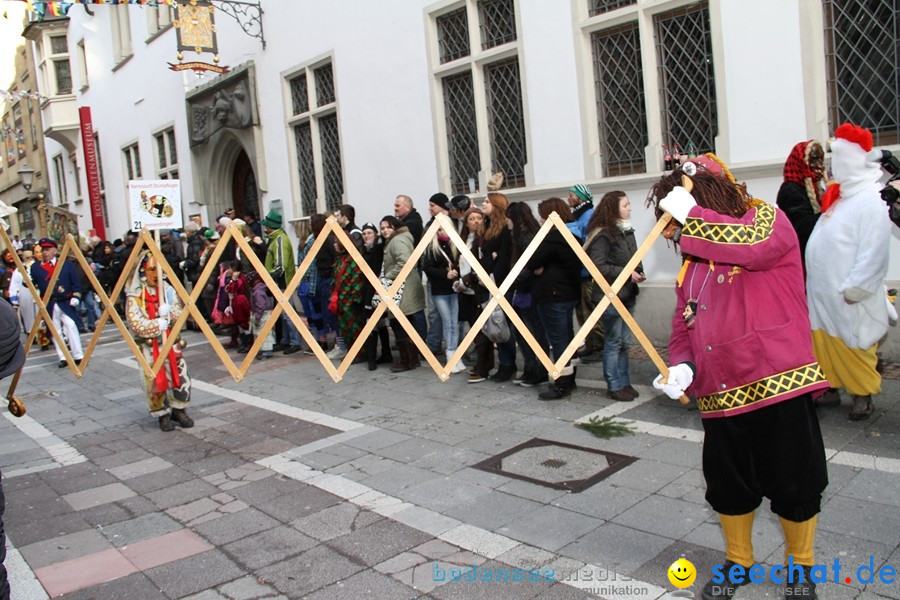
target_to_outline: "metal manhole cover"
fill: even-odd
[[[635,461],[634,457],[553,441],[538,439],[533,439],[472,466],[478,469],[499,474],[556,489],[566,490],[577,493],[589,487]]]

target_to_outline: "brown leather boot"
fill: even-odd
[[[170,414],[166,414],[159,417],[159,426],[162,431],[166,432],[170,432],[174,430],[175,426],[171,419]]]
[[[852,395],[852,407],[849,414],[849,419],[852,421],[860,421],[868,419],[874,411],[874,404],[870,395],[862,396],[856,395]]]
[[[172,420],[180,426],[184,428],[189,428],[194,426],[194,421],[187,415],[186,410],[182,409],[173,409],[171,415]]]
[[[408,352],[408,340],[397,340],[397,354],[399,355],[396,361],[391,366],[390,371],[395,373],[410,370]]]

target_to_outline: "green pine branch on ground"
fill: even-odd
[[[634,435],[637,431],[631,427],[632,421],[615,421],[613,417],[609,416],[601,418],[595,416],[585,422],[576,422],[575,426],[590,432],[595,436],[604,439],[609,439],[613,437],[620,437],[628,435]]]

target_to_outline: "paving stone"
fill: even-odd
[[[510,481],[494,488],[496,491],[535,501],[544,504],[554,503],[558,499],[571,495],[568,491],[555,489],[521,480],[511,479]]]
[[[24,527],[9,527],[9,520],[6,519],[7,523],[6,534],[16,547],[20,548],[41,541],[90,529],[94,525],[84,519],[83,513],[70,512],[65,514],[53,516],[42,516],[38,518],[34,518]],[[6,484],[5,478],[2,484]]]
[[[42,473],[40,477],[60,495],[82,491],[108,484],[118,482],[115,477],[92,463],[87,462],[63,467]],[[7,488],[7,480],[4,480],[4,488]]]
[[[172,464],[156,456],[139,461],[108,469],[109,473],[121,480],[129,480],[144,475],[164,470],[173,466]]]
[[[688,467],[669,465],[655,461],[642,459],[609,476],[605,482],[611,485],[622,486],[644,491],[655,493],[668,484],[688,471]]]
[[[142,573],[134,573],[105,583],[67,594],[63,596],[68,600],[143,600],[158,599],[163,597],[158,587]]]
[[[311,537],[321,541],[326,541],[363,528],[383,518],[382,516],[370,511],[363,511],[351,503],[347,502],[332,506],[291,522],[291,526]]]
[[[392,431],[384,430],[371,433],[348,440],[345,443],[350,446],[371,452],[375,452],[379,450],[407,440],[411,439],[411,436]]]
[[[105,457],[96,458],[93,462],[103,469],[110,469],[149,459],[155,458],[151,453],[144,449],[127,442],[129,445],[134,447],[128,450],[116,450],[115,454]]]
[[[177,561],[212,550],[212,546],[192,531],[185,529],[180,529],[173,532],[133,543],[120,549],[121,553],[138,569],[144,571],[169,563]]]
[[[446,511],[447,515],[485,529],[489,531],[496,531],[509,522],[518,520],[523,515],[540,508],[542,504],[500,492],[492,492],[485,495],[481,495],[474,499],[456,506]]]
[[[204,553],[186,558],[148,570],[144,573],[168,596],[172,598],[181,598],[235,579],[244,575],[244,571],[221,552],[217,550],[211,550]]]
[[[178,522],[163,513],[152,513],[140,517],[106,526],[101,530],[104,536],[116,547],[120,547],[144,540],[176,531],[183,528]]]
[[[166,513],[175,519],[184,523],[187,523],[216,510],[222,505],[211,498],[201,498],[201,499],[190,502],[183,505],[167,509]]]
[[[89,529],[61,536],[21,547],[19,550],[32,569],[35,569],[70,560],[112,548],[108,540],[99,532],[93,529]]]
[[[195,530],[202,535],[214,545],[223,545],[253,534],[278,526],[279,522],[252,507],[234,514],[226,515],[215,520],[196,525]]]
[[[597,529],[603,522],[594,518],[570,511],[550,506],[542,506],[530,512],[524,513],[518,518],[497,529],[495,532],[549,551],[555,551],[568,544]]]
[[[416,506],[411,506],[391,515],[391,519],[407,525],[413,528],[435,536],[440,535],[460,525],[462,521],[441,514],[433,510]]]
[[[346,579],[365,568],[326,546],[320,545],[293,558],[272,565],[259,570],[257,574],[262,581],[273,586],[286,595],[292,598],[298,598],[336,582]]]
[[[281,526],[248,536],[224,546],[225,550],[239,562],[254,572],[263,567],[293,556],[310,549],[318,544],[317,541],[291,527]]]
[[[900,530],[900,511],[895,507],[838,495],[828,500],[823,509],[831,518],[820,518],[819,528],[837,533],[878,542],[884,544],[896,544],[897,540],[896,532]]]
[[[136,495],[134,491],[122,483],[113,483],[107,485],[82,491],[64,495],[63,498],[74,510],[82,510],[100,505],[125,499]]]
[[[219,590],[227,598],[235,600],[256,600],[262,598],[268,598],[277,594],[277,590],[269,586],[260,584],[255,577],[248,576],[226,584],[220,587]]]
[[[84,510],[77,513],[83,520],[91,526],[100,528],[131,519],[142,515],[136,514],[126,508],[124,504],[134,501],[145,502],[152,505],[149,501],[139,496],[136,496],[119,502],[101,505],[94,508]],[[154,506],[151,512],[157,511]]]
[[[202,480],[195,479],[166,488],[145,494],[145,496],[159,508],[163,510],[177,506],[205,497],[213,495],[221,491]]]
[[[491,493],[490,489],[473,483],[463,482],[453,477],[441,477],[428,480],[418,485],[410,486],[404,490],[399,495],[412,503],[444,513],[461,504],[472,504]]]
[[[135,477],[135,478],[128,480],[128,486],[140,494],[144,494],[171,487],[175,485],[193,480],[195,475],[189,471],[176,467],[171,467],[164,470],[149,474]]]
[[[628,487],[612,485],[602,481],[581,492],[562,496],[552,502],[554,506],[574,511],[601,519],[608,520],[627,510],[649,496],[649,492],[638,490]]]
[[[707,519],[714,512],[711,508],[658,495],[652,495],[615,517],[610,521],[626,526],[676,539],[680,539]]]
[[[381,520],[369,526],[334,539],[329,542],[330,546],[370,566],[380,563],[390,557],[423,543],[433,537],[431,535],[418,531],[404,525],[387,520]]]
[[[668,538],[636,530],[612,523],[605,523],[567,546],[560,548],[560,554],[627,575],[656,556],[674,541]]]
[[[418,595],[413,589],[399,582],[394,578],[369,570],[354,575],[346,580],[337,582],[310,595],[309,600],[343,600],[347,598],[368,598],[381,600],[387,598],[414,598]]]
[[[311,486],[305,485],[293,493],[287,494],[258,503],[258,508],[281,522],[286,523],[313,513],[325,508],[338,504],[342,500],[338,496]]]
[[[260,505],[272,499],[286,495],[293,494],[308,486],[302,483],[281,475],[276,475],[264,479],[251,486],[245,486],[230,490],[229,493],[235,497],[246,502],[252,506]]]
[[[199,477],[204,477],[211,474],[227,470],[231,468],[238,467],[246,463],[245,459],[230,452],[220,452],[196,461],[183,463],[179,466]]]

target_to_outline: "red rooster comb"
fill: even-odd
[[[873,145],[873,140],[872,133],[867,129],[847,123],[844,123],[837,128],[835,132],[835,137],[849,141],[857,144],[866,152],[872,151]]]

